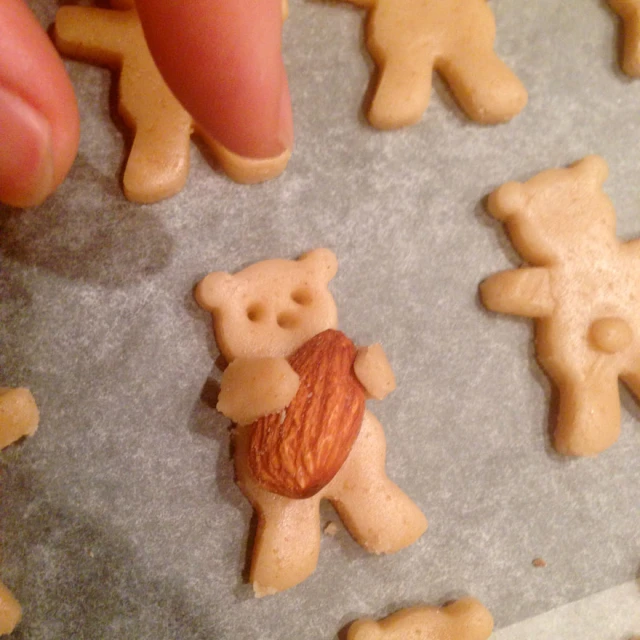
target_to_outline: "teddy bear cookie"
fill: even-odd
[[[508,182],[489,195],[488,208],[491,215],[505,223],[514,247],[531,266],[498,273],[485,280],[480,287],[481,298],[486,307],[494,311],[534,318],[536,355],[540,364],[559,391],[559,406],[553,444],[559,453],[578,456],[596,455],[611,446],[619,437],[621,413],[618,383],[619,377],[637,397],[640,392],[640,239],[622,242],[617,239],[615,209],[601,188],[608,174],[606,162],[598,156],[589,156],[565,169],[554,169],[543,172],[524,183]]]
[[[23,437],[33,435],[37,428],[39,420],[39,413],[34,399],[30,391],[24,388],[0,388],[0,449],[4,448]],[[0,635],[10,634],[21,619],[21,609],[20,605],[8,589],[0,582]]]
[[[222,377],[217,409],[234,422],[233,441],[237,484],[258,513],[258,522],[249,577],[257,596],[276,593],[304,581],[315,569],[319,554],[321,533],[319,507],[321,499],[330,499],[353,538],[371,553],[393,553],[413,543],[426,530],[426,519],[416,505],[385,475],[385,438],[381,425],[365,407],[366,398],[382,398],[396,386],[391,369],[380,345],[358,349],[337,327],[337,308],[327,285],[337,271],[337,258],[328,249],[317,249],[296,260],[268,260],[251,265],[235,275],[219,272],[209,274],[196,286],[196,298],[201,307],[212,313],[215,338],[222,355],[229,363]]]
[[[622,67],[624,72],[630,76],[636,77],[640,77],[640,0],[609,0],[612,9],[619,15],[623,22],[623,27],[624,33],[623,38]]]
[[[407,640],[411,638],[426,640],[488,640],[493,630],[493,619],[489,611],[475,598],[464,598],[441,607],[422,606],[403,609],[378,622],[367,619],[361,619],[350,625],[347,635],[347,640]]]
[[[112,9],[65,6],[58,10],[55,25],[55,40],[57,48],[65,55],[97,64],[106,65],[120,70],[118,110],[123,120],[135,133],[124,174],[123,185],[125,196],[134,202],[151,203],[174,195],[183,188],[188,175],[190,137],[197,127],[192,118],[173,95],[156,67],[146,43],[133,0],[112,0]],[[239,183],[256,183],[276,177],[286,168],[290,155],[289,149],[275,158],[259,159],[246,158],[232,152],[217,141],[206,138],[205,140],[225,173]],[[286,2],[282,9],[286,13]]]
[[[496,33],[495,20],[486,0],[347,0],[369,11],[367,27],[367,47],[378,68],[377,86],[368,114],[369,123],[380,129],[394,129],[418,122],[429,104],[433,70],[437,71],[444,77],[461,108],[472,120],[485,124],[494,124],[508,121],[523,109],[527,101],[527,92],[521,82],[493,50]]]

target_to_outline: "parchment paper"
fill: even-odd
[[[147,207],[129,203],[121,193],[120,178],[130,137],[114,114],[112,76],[107,70],[68,61],[83,121],[79,155],[67,180],[45,205],[29,211],[0,208],[0,384],[30,386],[41,408],[42,423],[35,437],[2,453],[1,578],[24,604],[24,618],[14,638],[189,639],[331,639],[356,616],[382,616],[403,605],[441,602],[467,593],[482,599],[502,627],[634,579],[640,569],[640,410],[625,390],[621,440],[596,459],[569,460],[552,453],[548,436],[551,390],[533,357],[530,322],[486,313],[477,300],[477,284],[491,273],[520,263],[501,228],[483,210],[482,199],[499,184],[599,152],[612,169],[606,188],[616,207],[621,238],[640,236],[640,82],[627,79],[618,69],[618,20],[601,0],[491,1],[498,25],[497,51],[527,85],[531,102],[511,124],[484,128],[465,119],[442,83],[436,81],[431,104],[420,125],[385,134],[368,127],[361,113],[372,65],[362,45],[364,13],[347,5],[311,0],[292,0],[284,45],[295,113],[296,148],[286,174],[271,183],[250,187],[236,185],[212,168],[194,144],[189,182],[177,197]],[[252,511],[233,481],[227,422],[214,411],[218,374],[209,316],[196,307],[192,286],[210,270],[236,270],[265,257],[293,257],[320,245],[333,249],[341,264],[331,288],[339,306],[341,328],[358,343],[382,342],[397,375],[398,391],[372,407],[388,437],[388,473],[423,509],[431,525],[419,543],[391,557],[375,557],[360,548],[341,525],[335,538],[324,537],[317,572],[300,587],[257,601],[245,583]],[[36,0],[31,3],[44,26],[54,21],[56,3]],[[339,520],[328,505],[321,521]],[[545,558],[545,569],[531,566],[535,557]]]

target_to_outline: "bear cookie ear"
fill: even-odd
[[[228,296],[227,292],[233,280],[233,276],[225,272],[214,272],[209,274],[198,283],[195,290],[195,297],[198,304],[205,310],[211,312],[220,307],[220,306]]]
[[[336,256],[331,250],[325,248],[321,248],[307,252],[300,257],[298,261],[309,265],[314,271],[317,277],[327,283],[337,274],[338,262]]]
[[[487,208],[490,214],[498,220],[504,221],[513,216],[523,213],[526,207],[527,202],[526,189],[525,185],[515,182],[508,182],[503,185],[490,194],[487,204]]]
[[[578,171],[584,179],[591,183],[595,183],[597,187],[601,187],[607,179],[609,172],[607,163],[602,157],[595,155],[590,155],[572,164],[571,168]]]

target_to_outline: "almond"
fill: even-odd
[[[299,499],[311,497],[329,483],[344,463],[359,432],[365,409],[365,392],[352,370],[357,348],[341,331],[326,330],[303,344],[289,359],[290,365],[300,378],[300,385],[292,402],[281,412],[263,417],[252,423],[249,448],[249,465],[254,476],[262,487],[276,494]]]

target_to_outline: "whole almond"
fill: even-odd
[[[330,482],[344,463],[359,432],[365,409],[365,391],[352,371],[357,348],[341,331],[326,330],[303,344],[289,359],[291,366],[301,379],[299,389],[289,406],[281,412],[263,417],[252,424],[249,451],[249,465],[257,481],[267,490],[287,497],[301,499],[310,497]]]

